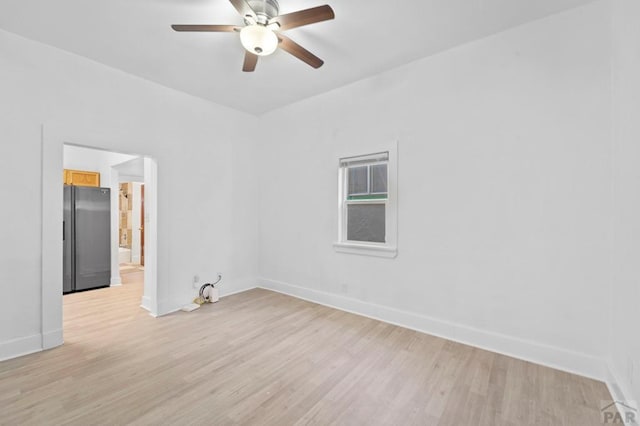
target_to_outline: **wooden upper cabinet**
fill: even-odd
[[[87,171],[71,170],[65,169],[63,172],[63,178],[64,184],[69,185],[81,186],[96,187],[100,187],[100,173],[98,172]]]

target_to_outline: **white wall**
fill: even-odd
[[[114,166],[118,170],[120,182],[144,182],[144,160],[141,156],[127,161]]]
[[[4,200],[0,215],[2,234],[3,245],[0,251],[0,359],[41,348],[41,213],[42,125],[52,123],[77,135],[80,129],[89,129],[106,141],[101,148],[119,152],[134,152],[151,156],[158,161],[158,295],[161,313],[189,302],[193,295],[192,276],[198,274],[205,280],[213,280],[217,271],[224,272],[222,294],[254,285],[257,264],[256,251],[257,219],[250,171],[253,160],[251,142],[242,130],[251,117],[157,85],[68,53],[0,31],[0,168],[0,191]],[[81,144],[81,139],[66,142]]]
[[[606,2],[600,2],[541,20],[408,65],[265,115],[262,127],[272,129],[270,139],[260,144],[260,271],[262,285],[394,321],[430,332],[591,376],[603,378],[607,313],[602,301],[610,280],[610,78],[609,61],[610,25]],[[368,153],[370,143],[399,140],[399,256],[394,260],[335,253],[332,246],[337,230],[337,160],[342,151]]]
[[[614,112],[613,165],[614,175],[613,198],[614,258],[611,319],[610,366],[622,398],[640,401],[640,196],[640,2],[633,0],[613,0],[614,41],[613,57],[614,83]]]
[[[68,169],[99,172],[101,177],[101,187],[109,187],[109,182],[111,174],[111,170],[112,166],[134,159],[137,156],[127,154],[111,152],[102,150],[90,149],[82,147],[69,145],[64,145],[64,156],[63,160],[65,169]]]

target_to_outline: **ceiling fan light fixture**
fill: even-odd
[[[262,25],[256,24],[258,25],[249,25],[243,28],[240,32],[240,36],[241,42],[244,48],[251,53],[261,56],[266,56],[272,54],[278,48],[278,38],[273,31]]]
[[[323,65],[324,61],[281,33],[287,30],[334,19],[336,14],[328,4],[284,14],[279,13],[278,0],[229,0],[231,4],[244,19],[244,27],[236,25],[171,25],[174,31],[183,32],[197,32],[240,33],[241,43],[245,51],[242,72],[254,72],[260,56],[269,55],[280,49],[316,69]]]

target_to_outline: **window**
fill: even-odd
[[[344,157],[339,160],[339,240],[334,245],[337,251],[350,253],[389,257],[396,257],[396,224],[395,165],[396,157],[394,148],[385,151],[364,155]]]
[[[386,239],[385,227],[386,205],[388,195],[386,190],[388,177],[387,170],[388,153],[382,153],[375,159],[355,160],[343,159],[343,165],[346,169],[346,188],[347,186],[345,205],[347,241],[385,243]],[[375,163],[361,165],[360,161],[370,162],[375,160]]]

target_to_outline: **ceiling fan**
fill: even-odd
[[[259,56],[266,56],[272,54],[279,47],[302,61],[315,68],[321,67],[325,62],[280,32],[282,31],[328,20],[334,19],[334,12],[330,6],[325,5],[286,14],[279,16],[279,6],[277,0],[229,0],[244,19],[245,26],[227,25],[172,25],[173,30],[181,32],[239,32],[242,46],[246,49],[243,67],[243,72],[254,72]]]

